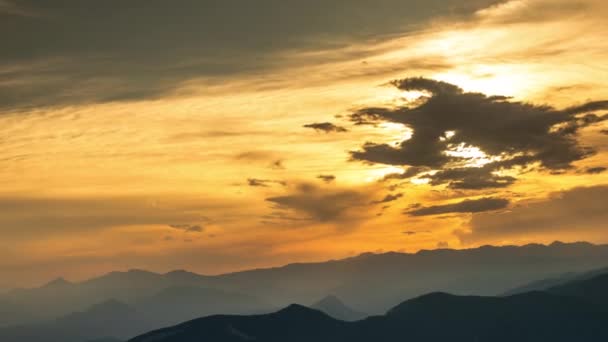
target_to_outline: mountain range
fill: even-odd
[[[537,291],[503,297],[459,296],[443,293],[431,293],[404,302],[391,309],[385,314],[353,322],[347,322],[335,319],[320,311],[294,304],[272,314],[248,316],[212,316],[191,321],[172,327],[154,331],[132,339],[128,342],[188,342],[203,341],[226,342],[254,341],[269,342],[289,341],[296,342],[315,341],[319,342],[420,341],[555,341],[604,341],[608,339],[608,314],[605,291],[608,281],[608,273],[594,278],[568,283],[544,292]]]
[[[542,290],[574,280],[584,280],[604,269],[608,259],[608,246],[585,243],[556,243],[549,245],[506,246],[502,247],[487,246],[464,250],[447,250],[422,251],[413,254],[403,253],[363,254],[355,257],[318,263],[292,264],[277,268],[259,269],[215,276],[205,276],[182,270],[161,274],[140,270],[111,273],[85,281],[76,283],[60,278],[38,288],[12,290],[0,297],[0,342],[35,342],[42,341],[81,342],[102,337],[125,339],[150,330],[209,315],[248,315],[269,313],[293,303],[315,303],[309,305],[341,321],[356,321],[371,315],[383,315],[397,303],[429,293],[443,292],[463,296],[493,296]],[[39,331],[46,340],[31,334]],[[112,322],[112,329],[107,329],[107,322]],[[59,339],[47,339],[56,335]],[[550,279],[562,279],[556,282]]]

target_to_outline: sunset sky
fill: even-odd
[[[178,268],[209,274],[291,263],[343,258],[363,253],[530,243],[547,243],[557,240],[608,243],[608,63],[608,2],[601,0],[307,0],[102,0],[0,0],[0,288],[39,285],[60,275],[75,281],[110,271],[135,268],[163,272]]]

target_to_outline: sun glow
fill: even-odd
[[[402,174],[405,172],[402,168],[393,166],[389,166],[385,167],[376,169],[370,171],[368,175],[365,179],[366,182],[375,182],[384,178],[388,175],[395,174]]]
[[[463,143],[456,146],[449,146],[452,147],[444,152],[447,156],[461,158],[465,160],[464,164],[459,166],[466,167],[481,167],[498,159],[497,157],[489,156],[483,151],[479,148],[474,146],[469,146]]]

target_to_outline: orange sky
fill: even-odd
[[[295,262],[341,258],[369,251],[414,251],[439,247],[464,248],[478,245],[581,240],[608,242],[601,212],[608,211],[598,203],[589,213],[576,203],[602,199],[602,185],[608,184],[608,146],[607,123],[600,121],[579,130],[576,141],[595,150],[595,154],[574,161],[570,169],[557,171],[530,164],[531,170],[505,170],[503,175],[516,176],[517,182],[505,187],[458,191],[445,183],[434,185],[422,177],[397,181],[381,181],[386,175],[403,172],[410,166],[352,160],[349,151],[360,151],[366,142],[393,144],[408,140],[415,131],[405,125],[386,121],[371,125],[357,125],[348,117],[359,108],[413,106],[429,93],[403,91],[387,84],[392,80],[419,76],[452,84],[468,92],[509,96],[511,102],[522,101],[561,109],[608,98],[608,25],[605,20],[608,4],[599,0],[512,0],[493,6],[481,6],[466,16],[432,16],[415,28],[375,37],[272,51],[268,57],[283,61],[280,66],[257,72],[235,72],[218,77],[195,73],[174,83],[169,91],[123,100],[91,100],[77,88],[68,88],[61,100],[50,98],[40,105],[20,107],[0,96],[0,145],[0,288],[38,284],[57,276],[81,279],[112,270],[138,268],[160,271],[183,268],[203,273],[216,273]],[[0,73],[9,76],[0,86],[13,88],[52,81],[58,76],[43,72],[25,77],[21,70],[48,67],[58,59],[16,61],[1,60]],[[509,206],[476,213],[459,210],[419,216],[406,213],[417,208],[428,208],[488,198],[508,199]],[[44,20],[16,2],[0,2],[0,14]],[[493,158],[474,146],[460,153],[478,167]],[[349,131],[345,132],[316,130],[302,126],[328,121]],[[96,92],[113,91],[113,86],[93,80],[78,87],[98,86]],[[526,226],[514,232],[504,228],[505,223]],[[608,112],[601,107],[592,112],[600,116]]]

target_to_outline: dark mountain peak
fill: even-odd
[[[387,312],[387,316],[397,316],[413,314],[423,314],[435,311],[444,313],[453,309],[460,309],[463,304],[469,305],[474,302],[478,302],[483,300],[487,297],[469,296],[459,296],[441,292],[433,292],[406,301],[394,307]]]
[[[321,316],[325,316],[325,314],[319,311],[302,305],[296,304],[292,304],[280,310],[276,314],[284,317],[297,318],[312,317]]]
[[[74,284],[61,277],[59,277],[49,282],[42,287],[45,288],[57,288],[66,287]]]
[[[156,273],[141,269],[129,269],[126,273],[130,275],[142,275],[146,276],[151,275],[159,275]]]
[[[553,242],[548,246],[553,247],[590,247],[595,246],[594,244],[587,242],[583,241],[569,242],[563,242],[558,240]]]
[[[177,270],[173,270],[166,273],[164,275],[168,276],[172,276],[191,275],[199,275],[197,274],[183,269],[179,269]]]
[[[306,312],[315,311],[305,306],[298,304],[291,304],[286,307],[278,311],[280,313],[302,312]]]
[[[163,276],[170,279],[180,281],[194,281],[199,280],[203,278],[208,278],[204,276],[193,272],[181,269],[179,270],[175,270],[165,273]]]
[[[372,257],[379,255],[378,254],[371,252],[364,252],[352,258],[353,259],[364,259]]]

